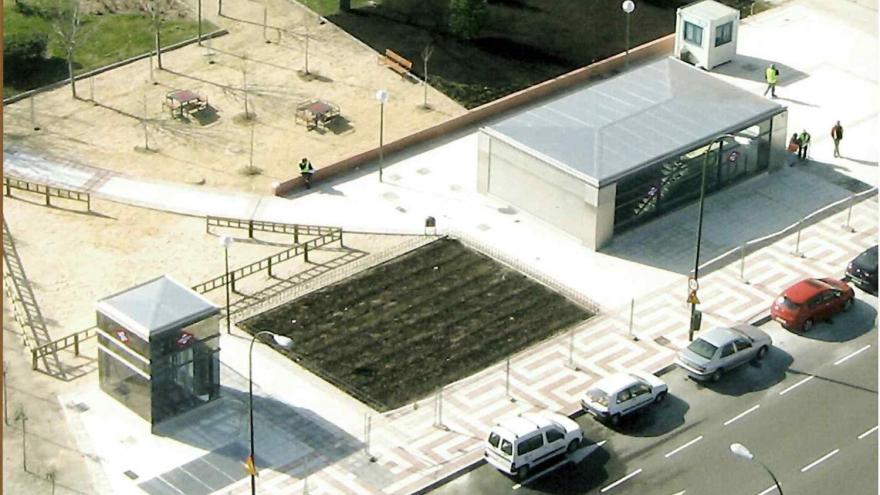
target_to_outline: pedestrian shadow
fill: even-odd
[[[788,86],[810,76],[806,73],[776,61],[739,54],[736,54],[730,62],[717,67],[713,68],[711,72],[726,75],[732,77],[766,84],[765,70],[773,63],[779,71],[779,75],[777,88]]]
[[[698,387],[707,389],[713,392],[731,396],[737,396],[768,389],[784,380],[790,367],[794,361],[793,357],[787,352],[777,347],[772,347],[763,360],[746,364],[725,373],[718,382],[698,382]]]
[[[778,96],[775,99],[799,105],[804,106],[815,108],[819,108],[821,106],[819,105],[788,97]]]
[[[868,166],[878,167],[878,161],[863,160],[845,156],[841,154],[840,158],[852,162]]]

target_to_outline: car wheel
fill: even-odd
[[[812,328],[814,324],[814,322],[812,318],[810,318],[805,321],[802,327],[802,331],[805,333],[810,331]]]
[[[851,298],[845,302],[843,307],[843,311],[848,311],[852,308],[853,304],[853,299]]]
[[[718,382],[721,378],[723,374],[723,369],[719,368],[712,373],[711,377],[711,381],[714,382]]]
[[[517,477],[520,481],[525,480],[528,476],[530,470],[528,464],[521,466],[517,471]]]
[[[580,444],[579,440],[575,439],[570,442],[567,447],[567,453],[571,454],[577,450]]]
[[[620,414],[613,414],[609,419],[609,423],[613,426],[615,426],[619,425],[620,421]]]
[[[756,354],[755,361],[759,361],[763,359],[766,355],[768,352],[768,347],[766,346],[762,346]]]
[[[661,392],[655,397],[654,402],[657,403],[661,403],[666,399],[667,393],[668,392]]]

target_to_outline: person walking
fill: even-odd
[[[804,129],[799,137],[799,149],[798,156],[800,160],[806,160],[808,153],[808,148],[810,143],[811,137],[809,133]]]
[[[788,157],[788,166],[794,166],[797,159],[799,155],[800,147],[800,140],[796,132],[792,134],[787,150],[789,152]]]
[[[305,157],[303,157],[299,164],[300,173],[304,180],[306,185],[307,189],[311,189],[311,176],[314,174],[315,170],[310,161]]]
[[[831,130],[831,137],[833,141],[834,145],[834,157],[840,157],[839,146],[840,142],[843,138],[843,128],[839,120],[838,120]]]
[[[765,78],[767,83],[767,87],[762,95],[766,96],[769,90],[772,98],[776,98],[775,89],[777,82],[778,82],[779,72],[775,65],[776,64],[771,64],[765,71]]]

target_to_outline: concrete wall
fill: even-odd
[[[773,116],[772,123],[772,134],[770,142],[770,161],[768,165],[768,171],[771,172],[777,171],[785,167],[789,157],[787,150],[787,146],[790,133],[787,124],[787,111]]]
[[[478,136],[478,163],[477,186],[478,192],[491,195],[508,202],[514,207],[525,211],[578,238],[589,248],[596,249],[609,240],[613,234],[614,218],[615,184],[599,189],[570,174],[563,171],[524,150],[481,131]]]
[[[498,115],[556,95],[569,89],[583,84],[594,78],[623,68],[626,59],[622,53],[604,60],[565,74],[473,109],[465,114],[385,144],[384,151],[386,158],[392,154],[477,124]],[[378,160],[378,148],[373,148],[316,170],[312,181],[319,182],[350,171],[362,165]],[[670,54],[673,46],[674,33],[630,50],[630,61],[634,64]],[[303,187],[303,179],[297,176],[275,186],[274,195],[282,196]]]

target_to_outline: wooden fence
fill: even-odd
[[[51,206],[51,202],[50,198],[54,197],[86,203],[87,211],[91,211],[90,206],[90,194],[85,192],[56,187],[21,179],[3,176],[4,195],[8,197],[12,197],[12,189],[15,189],[43,195],[45,198],[45,206]]]

